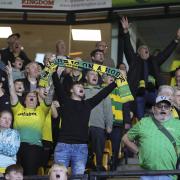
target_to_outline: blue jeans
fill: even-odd
[[[56,146],[54,156],[55,163],[57,163],[65,165],[67,168],[69,165],[71,161],[71,165],[72,173],[73,175],[82,174],[84,174],[86,163],[87,162],[88,150],[87,144],[74,144],[58,143]]]
[[[165,175],[161,176],[143,176],[139,179],[142,180],[171,180],[173,179],[169,176]]]

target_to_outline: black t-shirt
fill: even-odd
[[[59,104],[60,102],[61,111],[60,113],[62,121],[58,141],[63,143],[74,144],[86,144],[88,140],[88,124],[91,110],[105,98],[106,98],[111,91],[116,87],[116,83],[114,82],[109,85],[102,90],[96,95],[89,99],[80,101],[74,100],[68,97],[64,91],[64,89],[58,78],[57,73],[53,73],[53,81],[55,88],[55,92],[58,98]]]

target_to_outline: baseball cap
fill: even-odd
[[[171,105],[172,104],[169,98],[170,97],[164,96],[157,96],[156,100],[156,104],[157,104],[161,102],[165,102]]]
[[[20,34],[18,33],[15,33],[11,34],[8,38],[8,39],[13,36],[18,36],[16,37],[20,38]]]

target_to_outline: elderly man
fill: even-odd
[[[176,169],[177,154],[173,145],[164,133],[158,128],[160,125],[169,131],[169,132],[173,137],[175,139],[176,145],[179,149],[180,141],[180,121],[171,117],[171,102],[168,97],[162,96],[157,96],[155,105],[152,107],[153,115],[152,117],[145,117],[140,121],[131,129],[123,137],[123,141],[127,147],[129,147],[134,153],[139,154],[139,160],[142,167],[147,170],[171,170]],[[170,176],[164,175],[166,176],[142,176],[140,180],[170,180],[177,178],[174,176]],[[135,141],[139,142],[136,145]],[[156,125],[158,122],[159,126]]]

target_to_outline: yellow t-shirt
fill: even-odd
[[[48,141],[52,141],[50,142],[54,141],[52,139],[52,126],[51,119],[52,121],[51,113],[52,113],[51,109],[50,109],[45,119],[45,122],[43,128],[42,135],[42,139]]]
[[[14,122],[13,127],[18,130],[20,134],[21,142],[26,142],[28,143],[42,146],[42,141],[41,143],[42,136],[42,132],[45,121],[46,116],[49,111],[50,107],[51,106],[47,106],[44,102],[41,102],[39,106],[38,105],[35,109],[27,108],[26,108],[23,106],[18,102],[15,106],[12,106],[12,110],[14,115]]]
[[[7,168],[4,168],[0,167],[0,173],[5,173],[5,169]]]
[[[178,119],[180,118],[175,108],[172,108],[171,112],[173,117],[173,118]]]

